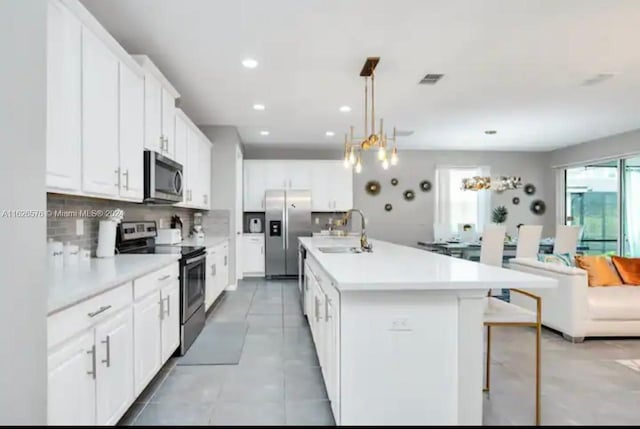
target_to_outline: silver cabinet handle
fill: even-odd
[[[166,313],[167,317],[170,317],[170,296],[165,297],[167,304],[167,309]]]
[[[107,335],[104,340],[101,341],[101,343],[106,345],[106,359],[103,359],[101,362],[106,364],[106,367],[110,367],[110,337],[111,336]]]
[[[328,321],[331,317],[329,313],[329,308],[330,300],[329,298],[325,296],[325,321]]]
[[[158,281],[162,281],[166,280],[172,276],[170,275],[166,275],[158,279]]]
[[[216,268],[216,264],[212,264],[211,267],[211,275],[214,276],[215,276],[217,271]]]
[[[261,246],[261,254],[264,254],[264,246]]]
[[[120,188],[121,181],[120,180],[120,169],[119,167],[114,171],[117,177],[117,181],[115,185],[115,187]]]
[[[125,178],[125,188],[128,192],[129,188],[129,172],[127,168],[123,174],[123,175]]]
[[[164,301],[161,297],[159,301],[159,316],[160,320],[164,320]]]
[[[104,312],[112,307],[111,305],[106,305],[108,306],[103,306],[98,309],[97,311],[88,313],[89,318],[90,317],[94,317],[99,314]]]
[[[86,352],[86,353],[91,355],[92,357],[92,370],[87,372],[88,375],[91,375],[94,380],[96,379],[96,349],[95,344],[94,344],[91,349]]]
[[[228,264],[228,257],[226,254],[224,257],[224,266],[227,266]]]

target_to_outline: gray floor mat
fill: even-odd
[[[218,322],[210,321],[205,327],[196,340],[184,356],[177,361],[176,365],[237,365],[240,359],[248,327],[247,322]]]

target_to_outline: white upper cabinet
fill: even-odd
[[[120,63],[120,85],[119,134],[120,180],[120,198],[141,202],[143,198],[144,172],[143,163],[144,125],[144,79],[122,63]]]
[[[163,153],[165,146],[162,131],[162,88],[158,80],[152,74],[146,74],[144,81],[144,119],[145,141],[145,148],[156,152]]]
[[[161,104],[162,118],[162,134],[165,144],[165,154],[171,158],[175,159],[175,105],[176,99],[166,88],[162,88],[162,100]]]
[[[46,183],[48,188],[54,190],[79,191],[81,186],[81,84],[81,53],[82,27],[78,19],[57,0],[51,0],[48,4],[47,81],[47,168]]]
[[[82,116],[83,120],[82,133],[82,190],[88,194],[110,197],[117,197],[119,193],[120,179],[118,144],[119,62],[112,52],[97,38],[89,31],[84,29],[82,33]]]
[[[175,135],[174,139],[175,143],[175,161],[179,163],[184,166],[186,163],[187,154],[188,124],[189,120],[181,109],[176,109],[175,124]]]
[[[264,196],[266,191],[271,189],[294,190],[310,190],[312,199],[312,211],[319,212],[345,211],[353,207],[353,181],[351,169],[345,169],[341,161],[311,160],[298,161],[280,160],[244,160],[244,212],[264,211]]]
[[[211,144],[201,131],[184,115],[179,112],[178,117],[180,119],[176,124],[178,135],[182,136],[182,122],[185,122],[186,132],[186,162],[183,164],[185,183],[183,192],[184,196],[184,202],[178,205],[186,207],[197,208],[209,210],[211,206],[211,153],[212,149]],[[181,138],[176,140],[179,149]]]
[[[209,209],[211,204],[210,186],[211,176],[211,143],[202,137],[199,141],[200,146],[199,155],[199,160],[201,164],[199,171],[199,175],[198,179],[200,182],[200,193],[201,207],[205,209]]]

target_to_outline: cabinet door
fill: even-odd
[[[185,166],[187,155],[187,128],[188,126],[183,116],[176,114],[175,119],[175,161]]]
[[[194,207],[198,207],[198,204],[202,201],[198,197],[200,193],[201,181],[199,180],[199,176],[201,165],[199,158],[201,145],[200,145],[197,133],[189,126],[187,134],[187,162],[185,167],[186,187],[187,198],[186,205]]]
[[[51,0],[48,4],[47,53],[47,152],[46,181],[47,187],[57,189],[79,191],[81,187],[81,90],[82,83],[81,74],[81,23],[57,0]]]
[[[353,172],[351,168],[345,168],[341,161],[335,161],[332,164],[329,182],[333,201],[333,209],[336,211],[346,211],[353,208]]]
[[[143,189],[144,171],[143,158],[144,136],[144,79],[133,72],[124,64],[120,62],[120,91],[119,128],[120,132],[119,145],[120,167],[121,178],[120,194],[121,198],[141,202],[143,198]]]
[[[243,245],[243,261],[244,273],[249,274],[255,274],[264,273],[264,266],[265,262],[264,251],[264,240],[258,237],[251,237],[245,237]]]
[[[200,207],[209,210],[211,203],[210,199],[211,197],[210,193],[211,183],[211,145],[208,140],[201,138],[199,140],[200,147],[199,150],[199,157],[200,165],[198,178],[199,182],[199,187],[200,193],[198,202]]]
[[[135,390],[135,395],[138,396],[155,375],[162,365],[161,360],[161,327],[160,312],[161,310],[159,293],[154,293],[134,304],[134,351],[135,361],[134,368]]]
[[[83,27],[82,36],[82,109],[83,122],[82,133],[82,167],[83,173],[82,190],[88,193],[104,196],[118,196],[119,192],[118,115],[118,107],[119,87],[118,83],[119,71],[119,62],[106,46],[87,29]]]
[[[264,174],[264,165],[258,161],[248,160],[244,160],[243,165],[243,199],[244,211],[255,212],[264,211],[264,193],[265,189]]]
[[[332,191],[333,185],[332,183],[334,179],[331,175],[331,164],[325,161],[315,161],[311,167],[312,175],[311,193],[312,201],[312,211],[317,212],[324,212],[333,211],[333,205],[334,201]]]
[[[150,74],[146,74],[144,83],[145,101],[145,148],[151,150],[164,154],[164,142],[162,138],[162,88],[159,81],[155,77]]]
[[[162,320],[162,363],[166,362],[180,345],[180,290],[179,281],[177,280],[162,288],[161,294],[163,301],[162,309],[163,313]]]
[[[162,135],[165,140],[164,148],[165,150],[165,155],[171,158],[175,158],[175,99],[166,89],[162,88],[161,91],[161,118]]]
[[[217,279],[219,287],[219,293],[222,293],[227,287],[229,283],[229,253],[228,244],[223,245],[223,246],[219,256],[219,264],[218,277]]]
[[[83,334],[63,345],[59,349],[48,356],[48,369],[47,404],[48,410],[47,425],[96,425],[95,400],[96,396],[95,369],[93,362],[95,352],[93,331]]]
[[[287,183],[287,189],[303,190],[307,190],[311,189],[312,174],[311,170],[312,164],[310,161],[288,161],[285,163],[288,174]]]
[[[115,425],[125,412],[133,401],[134,388],[133,383],[133,365],[134,361],[133,348],[133,326],[132,309],[129,307],[110,318],[96,327],[95,334],[97,369],[96,396],[96,425]]]
[[[218,268],[217,264],[218,262],[215,249],[208,252],[206,259],[206,269],[205,298],[205,310],[208,310],[215,300],[217,296],[218,283],[217,274]]]
[[[262,163],[264,170],[263,175],[263,186],[265,190],[291,189],[291,178],[292,174],[290,164],[295,161],[277,160],[260,160],[256,162]]]

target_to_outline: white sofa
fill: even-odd
[[[622,286],[588,287],[587,272],[579,268],[540,262],[535,259],[515,258],[510,260],[509,267],[516,270],[558,279],[558,288],[531,290],[531,292],[542,297],[542,321],[544,326],[560,331],[567,340],[579,342],[586,337],[609,337],[640,336],[640,286]],[[533,300],[512,293],[511,302],[522,307],[535,310]]]

